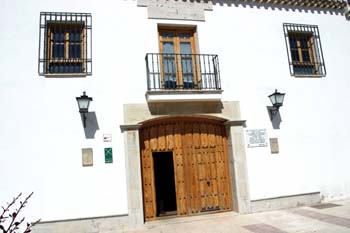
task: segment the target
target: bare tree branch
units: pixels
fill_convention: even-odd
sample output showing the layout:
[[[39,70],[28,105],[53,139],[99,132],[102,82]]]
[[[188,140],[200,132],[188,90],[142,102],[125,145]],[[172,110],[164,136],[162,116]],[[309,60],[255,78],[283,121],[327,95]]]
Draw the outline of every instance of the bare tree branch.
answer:
[[[19,220],[18,221],[19,215],[22,210],[26,205],[33,194],[33,192],[32,192],[25,198],[23,202],[18,200],[21,197],[22,193],[20,193],[17,197],[13,198],[12,202],[8,203],[6,207],[2,207],[2,212],[0,216],[0,230],[2,230],[2,233],[15,233],[20,229],[20,225],[24,222],[25,218],[26,217],[24,217]],[[31,228],[41,220],[39,219],[38,221],[31,223],[27,223],[27,225],[23,233],[29,233],[31,232]],[[20,202],[19,208],[14,210],[14,211],[11,210],[18,201]],[[5,225],[7,225],[7,227],[5,227],[4,223],[9,219],[11,219],[9,223]]]

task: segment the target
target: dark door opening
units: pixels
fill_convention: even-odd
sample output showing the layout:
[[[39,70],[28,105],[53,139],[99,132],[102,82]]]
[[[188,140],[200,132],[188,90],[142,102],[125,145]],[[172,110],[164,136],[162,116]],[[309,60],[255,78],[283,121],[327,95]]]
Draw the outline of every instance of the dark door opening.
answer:
[[[176,209],[177,211],[176,202],[175,180],[174,176],[173,153],[171,152],[153,152],[154,171],[155,183],[156,196],[157,216],[161,216],[176,215]]]

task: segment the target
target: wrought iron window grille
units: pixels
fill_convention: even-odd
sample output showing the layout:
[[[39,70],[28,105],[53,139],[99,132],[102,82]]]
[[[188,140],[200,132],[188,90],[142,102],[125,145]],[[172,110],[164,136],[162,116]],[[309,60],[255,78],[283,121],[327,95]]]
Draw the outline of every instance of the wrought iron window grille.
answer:
[[[75,76],[84,75],[84,76],[92,74],[92,17],[90,13],[51,12],[40,12],[40,19],[39,42],[39,52],[38,71],[39,75],[43,75],[47,76],[54,75],[66,75]]]
[[[326,71],[318,27],[319,26],[313,25],[295,24],[285,23],[283,25],[289,64],[290,74],[293,76],[326,76]]]
[[[146,62],[147,80],[148,91],[161,91],[184,90],[221,90],[220,73],[218,55],[204,54],[183,54],[161,53],[147,53],[145,58]]]

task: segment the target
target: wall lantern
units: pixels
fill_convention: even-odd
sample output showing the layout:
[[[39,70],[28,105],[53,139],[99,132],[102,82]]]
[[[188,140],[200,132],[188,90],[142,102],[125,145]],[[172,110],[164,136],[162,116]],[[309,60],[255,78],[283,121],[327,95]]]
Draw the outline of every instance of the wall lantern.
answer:
[[[83,120],[84,128],[86,128],[86,118],[87,118],[85,114],[89,112],[88,111],[89,105],[91,100],[92,102],[92,98],[87,96],[85,91],[84,91],[82,96],[78,97],[76,97],[77,103],[78,101],[79,111],[82,115],[83,113]]]
[[[277,91],[277,89],[274,90],[276,91],[272,94],[268,96],[273,106],[270,108],[271,118],[276,114],[281,106],[283,106],[283,102],[285,94],[286,93],[281,93]]]

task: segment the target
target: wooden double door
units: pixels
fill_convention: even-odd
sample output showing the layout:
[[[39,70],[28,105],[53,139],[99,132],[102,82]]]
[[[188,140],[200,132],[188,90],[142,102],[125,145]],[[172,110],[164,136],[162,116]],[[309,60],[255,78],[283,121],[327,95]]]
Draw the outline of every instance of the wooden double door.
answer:
[[[222,122],[216,120],[196,118],[175,118],[144,124],[140,132],[141,153],[143,192],[144,212],[145,220],[151,220],[156,218],[162,214],[162,206],[174,206],[172,210],[165,210],[180,216],[197,214],[212,211],[222,211],[232,209],[232,203],[231,186],[229,174],[227,148],[227,140],[225,128]],[[171,201],[173,195],[176,203],[163,203],[164,200],[159,200],[160,196],[164,196],[165,192],[165,201]]]

